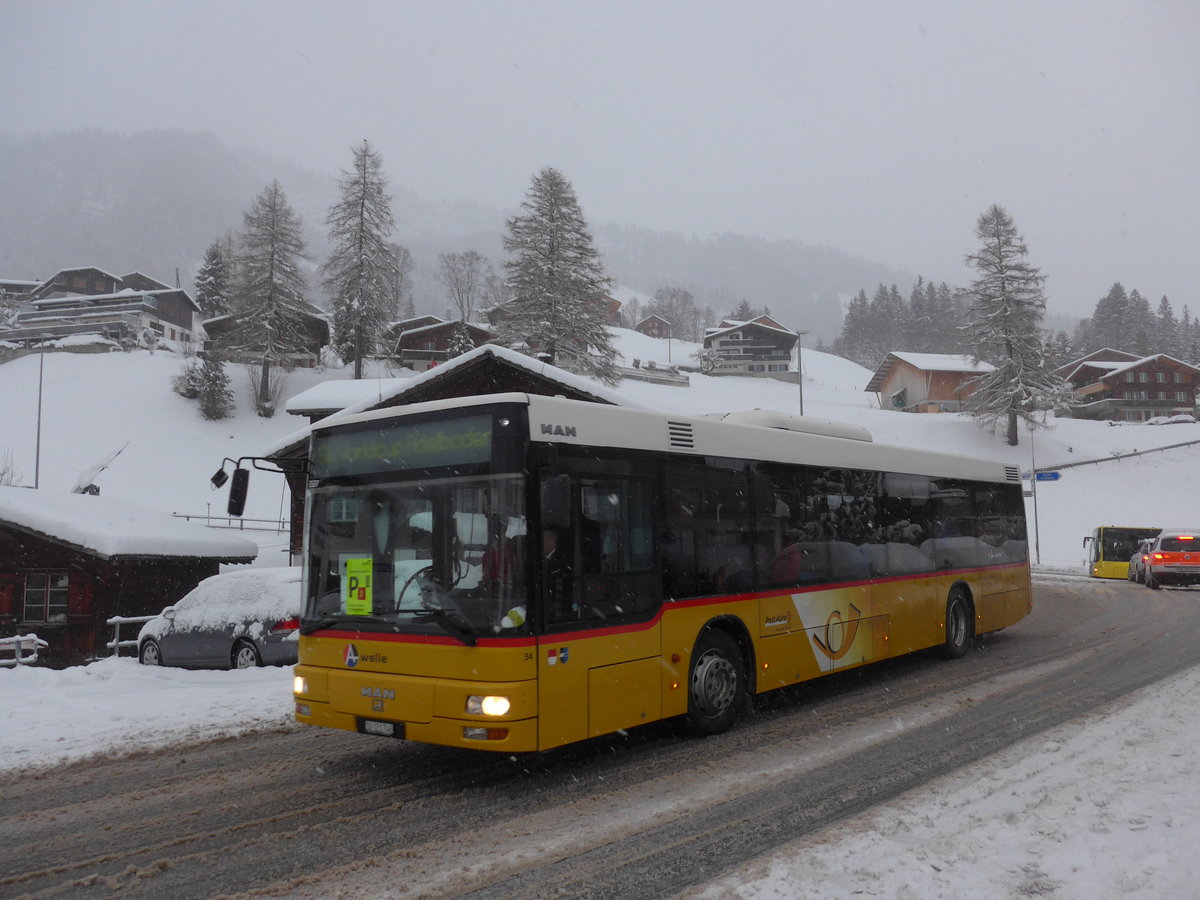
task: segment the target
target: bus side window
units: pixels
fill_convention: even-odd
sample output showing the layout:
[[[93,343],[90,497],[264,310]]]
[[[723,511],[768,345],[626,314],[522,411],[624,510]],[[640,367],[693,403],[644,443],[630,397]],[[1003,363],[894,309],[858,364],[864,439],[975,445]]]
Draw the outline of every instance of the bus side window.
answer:
[[[669,597],[701,596],[733,591],[740,585],[744,588],[753,581],[752,532],[749,511],[749,482],[745,471],[711,464],[668,464],[665,471],[667,503],[664,532],[663,587]]]

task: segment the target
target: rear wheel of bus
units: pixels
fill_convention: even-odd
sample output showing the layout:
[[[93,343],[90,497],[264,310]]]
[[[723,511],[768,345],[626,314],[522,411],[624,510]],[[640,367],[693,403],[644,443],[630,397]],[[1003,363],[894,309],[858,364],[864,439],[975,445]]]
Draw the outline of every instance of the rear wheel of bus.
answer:
[[[960,587],[954,587],[948,596],[945,623],[945,634],[944,653],[951,659],[961,658],[968,652],[973,635],[973,615],[969,600],[964,589]]]
[[[690,669],[687,720],[692,732],[701,735],[716,734],[727,730],[735,720],[746,688],[745,662],[737,641],[726,632],[718,629],[709,629],[700,634]]]

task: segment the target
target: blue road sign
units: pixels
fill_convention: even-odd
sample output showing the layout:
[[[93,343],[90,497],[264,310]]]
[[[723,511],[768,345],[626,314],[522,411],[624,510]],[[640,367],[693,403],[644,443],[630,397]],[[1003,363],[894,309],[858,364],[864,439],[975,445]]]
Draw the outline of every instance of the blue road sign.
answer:
[[[1038,481],[1056,481],[1060,479],[1061,473],[1057,471],[1048,471],[1044,472],[1035,472],[1035,479]]]

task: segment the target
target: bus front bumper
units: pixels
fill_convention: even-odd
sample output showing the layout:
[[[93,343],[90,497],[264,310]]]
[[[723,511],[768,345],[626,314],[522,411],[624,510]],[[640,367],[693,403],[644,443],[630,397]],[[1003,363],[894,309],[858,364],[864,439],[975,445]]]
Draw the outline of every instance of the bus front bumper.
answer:
[[[487,683],[363,672],[345,672],[297,664],[295,668],[295,719],[302,723],[441,745],[507,752],[530,752],[538,750],[538,732],[535,703],[537,682]],[[486,694],[510,697],[513,705],[507,716],[466,715],[467,698]]]

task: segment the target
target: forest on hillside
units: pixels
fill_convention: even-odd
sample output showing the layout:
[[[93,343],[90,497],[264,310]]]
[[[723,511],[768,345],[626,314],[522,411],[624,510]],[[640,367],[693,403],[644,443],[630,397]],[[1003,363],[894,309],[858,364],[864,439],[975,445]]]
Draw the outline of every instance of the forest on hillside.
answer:
[[[248,148],[230,147],[209,133],[172,130],[121,134],[90,130],[23,137],[0,135],[0,277],[37,280],[68,266],[94,265],[119,275],[135,271],[192,289],[207,247],[222,235],[239,230],[251,199],[267,184],[278,179],[299,216],[309,254],[311,300],[324,307],[316,270],[327,254],[324,218],[337,195],[337,172],[315,173]],[[663,287],[679,287],[691,293],[698,305],[727,316],[743,299],[756,308],[767,308],[787,327],[810,332],[829,342],[839,333],[845,305],[865,284],[913,282],[914,277],[834,248],[736,235],[688,235],[654,231],[631,223],[590,223],[608,271],[618,284],[650,296]],[[449,303],[439,272],[439,255],[475,251],[497,265],[504,258],[501,243],[504,224],[522,198],[513,196],[512,209],[500,210],[464,201],[451,204],[427,200],[405,186],[403,173],[389,173],[396,222],[395,239],[412,254],[411,297],[416,312],[442,314]]]

